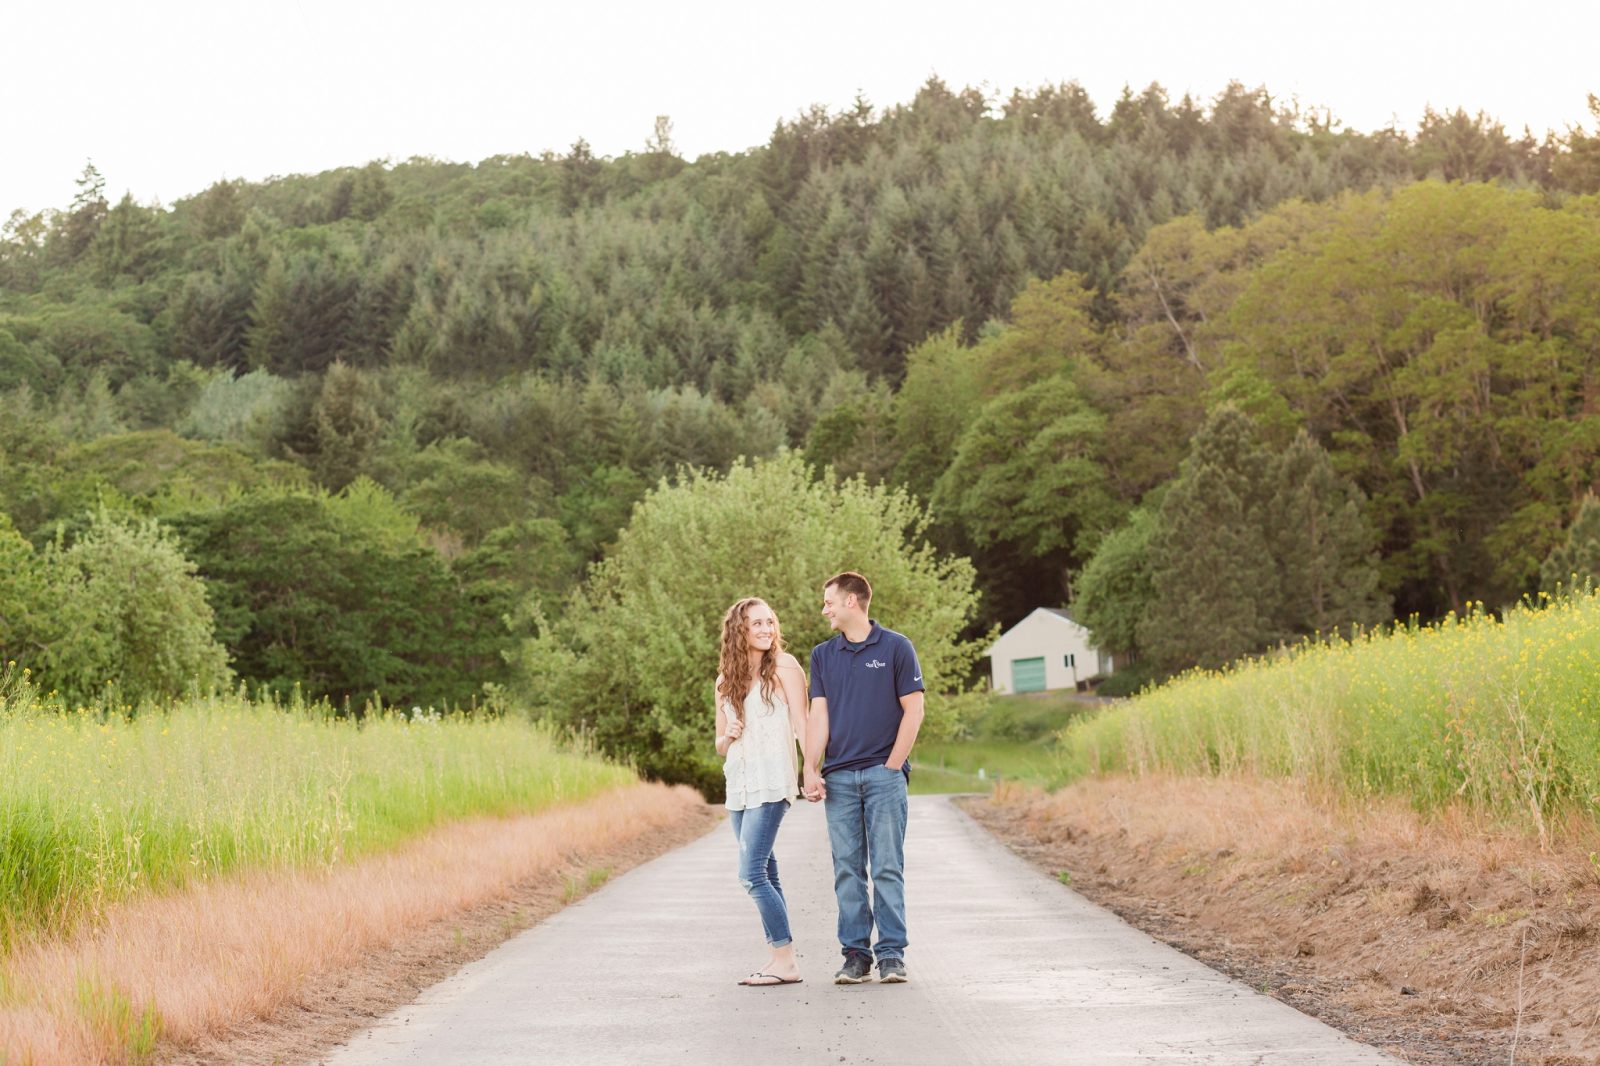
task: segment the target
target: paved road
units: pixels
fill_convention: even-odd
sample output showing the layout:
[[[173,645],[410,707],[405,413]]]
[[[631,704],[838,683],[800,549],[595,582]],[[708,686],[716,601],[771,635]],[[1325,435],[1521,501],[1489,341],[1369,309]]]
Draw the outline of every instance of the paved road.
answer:
[[[778,856],[806,981],[789,987],[749,989],[734,983],[764,958],[755,910],[734,877],[735,843],[726,825],[699,841],[633,870],[440,983],[327,1058],[336,1065],[690,1063],[708,1066],[775,1066],[779,1064],[1176,1063],[1348,1066],[1396,1062],[1140,933],[1028,866],[942,797],[914,797],[908,838],[909,984],[836,986],[828,981],[838,962],[829,861],[821,808],[803,803],[789,814],[778,838]]]

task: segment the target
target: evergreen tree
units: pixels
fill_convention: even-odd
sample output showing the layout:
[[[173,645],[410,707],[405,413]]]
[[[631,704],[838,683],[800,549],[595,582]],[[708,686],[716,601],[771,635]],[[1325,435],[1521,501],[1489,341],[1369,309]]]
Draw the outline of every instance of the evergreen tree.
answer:
[[[1139,627],[1140,642],[1153,659],[1168,670],[1195,665],[1214,668],[1264,647],[1273,638],[1280,594],[1279,576],[1264,529],[1271,489],[1271,461],[1245,415],[1226,404],[1212,413],[1194,438],[1179,475],[1162,499],[1158,529],[1150,541],[1150,567],[1154,598]]]
[[[312,252],[290,256],[275,255],[257,286],[250,314],[251,324],[247,334],[251,366],[278,374],[320,372],[342,356],[349,344],[359,282],[357,274],[341,253],[326,254]]]
[[[1278,570],[1279,610],[1275,623],[1278,638],[1324,633],[1356,625],[1370,627],[1390,620],[1390,598],[1381,591],[1376,541],[1364,511],[1365,500],[1359,489],[1336,473],[1325,450],[1303,429],[1275,463],[1276,488],[1268,514],[1267,533]]]
[[[862,387],[849,397],[826,410],[815,420],[808,435],[804,454],[806,463],[818,471],[830,466],[840,477],[862,476],[872,484],[887,480],[898,459],[892,418],[893,400],[886,383],[879,381]]]
[[[96,367],[76,390],[64,390],[57,396],[56,424],[71,438],[81,443],[125,431],[106,372]]]
[[[393,202],[394,198],[383,163],[374,161],[362,168],[354,177],[351,189],[349,212],[353,217],[366,221],[372,221],[384,213]]]
[[[327,205],[323,220],[329,222],[336,222],[349,216],[354,192],[355,180],[353,176],[347,173],[340,177],[327,201]]]
[[[320,483],[336,491],[350,484],[366,470],[383,430],[383,419],[379,409],[380,399],[374,384],[357,369],[337,362],[329,368],[311,412],[312,449],[309,458]]]
[[[196,223],[199,237],[204,240],[216,240],[237,234],[245,221],[246,207],[243,180],[220,180],[188,203]]]
[[[572,214],[596,199],[599,192],[598,185],[603,169],[602,164],[595,158],[587,141],[580,137],[572,146],[568,154],[561,162],[560,200],[563,210],[568,214]]]
[[[134,281],[142,281],[157,263],[158,251],[154,246],[160,235],[160,221],[156,211],[137,204],[129,193],[107,213],[91,244],[90,252],[93,258],[96,278],[103,284],[111,284],[125,276]]]
[[[1600,192],[1600,96],[1590,93],[1588,97],[1588,109],[1597,124],[1594,133],[1588,133],[1580,127],[1570,127],[1564,139],[1565,151],[1557,155],[1552,165],[1553,177],[1560,186],[1580,194]]]
[[[644,155],[644,175],[647,182],[666,180],[683,168],[684,162],[678,155],[673,138],[673,122],[669,115],[659,115],[655,117],[652,133],[646,143]]]
[[[1125,524],[1105,537],[1075,582],[1076,597],[1072,606],[1074,618],[1090,630],[1098,647],[1124,655],[1138,656],[1141,650],[1140,626],[1154,599],[1150,554],[1151,543],[1158,528],[1156,511],[1141,507],[1130,514]]]
[[[869,283],[863,262],[853,251],[841,257],[835,271],[834,286],[836,293],[834,303],[837,313],[834,318],[857,357],[858,365],[876,376],[898,377],[898,365],[888,361],[887,356],[893,337],[892,327]]]
[[[390,361],[396,338],[412,307],[415,291],[415,252],[389,251],[379,241],[369,241],[364,250],[358,291],[353,306],[348,350],[351,362],[366,368],[379,367]]]
[[[109,205],[105,196],[105,179],[90,160],[76,182],[77,192],[69,209],[58,221],[60,243],[52,241],[52,246],[68,263],[77,261],[90,247],[108,213]]]
[[[173,354],[202,366],[221,366],[237,372],[248,368],[247,341],[253,295],[250,278],[238,270],[226,268],[219,272],[205,271],[190,273],[179,285],[170,305],[171,342]]]
[[[1541,568],[1541,588],[1552,592],[1558,587],[1576,587],[1588,582],[1600,583],[1600,499],[1589,493],[1584,498],[1562,544],[1552,551]]]
[[[1447,115],[1428,107],[1415,139],[1416,153],[1415,167],[1419,177],[1437,177],[1447,181],[1484,181],[1507,180],[1518,176],[1518,161],[1516,149],[1500,123],[1480,111],[1474,118],[1459,108]]]

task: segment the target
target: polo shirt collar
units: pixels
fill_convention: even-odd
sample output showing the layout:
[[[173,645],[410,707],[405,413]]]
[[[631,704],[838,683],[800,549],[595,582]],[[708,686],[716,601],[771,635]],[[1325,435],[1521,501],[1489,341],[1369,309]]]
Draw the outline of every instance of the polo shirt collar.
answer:
[[[858,651],[874,644],[881,638],[882,627],[874,620],[869,619],[870,628],[868,636],[861,643],[853,644],[847,639],[841,631],[839,635],[844,648],[851,651]]]

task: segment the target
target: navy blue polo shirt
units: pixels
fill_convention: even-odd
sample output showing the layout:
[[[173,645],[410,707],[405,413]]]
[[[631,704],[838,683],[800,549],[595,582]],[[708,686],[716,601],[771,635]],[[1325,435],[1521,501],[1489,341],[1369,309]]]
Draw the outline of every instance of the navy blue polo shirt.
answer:
[[[826,698],[830,731],[822,773],[886,764],[891,753],[904,715],[898,698],[925,689],[922,673],[912,642],[902,634],[882,627],[873,621],[868,636],[861,643],[850,643],[841,632],[813,649],[810,662],[810,698]],[[903,767],[909,779],[910,760]]]

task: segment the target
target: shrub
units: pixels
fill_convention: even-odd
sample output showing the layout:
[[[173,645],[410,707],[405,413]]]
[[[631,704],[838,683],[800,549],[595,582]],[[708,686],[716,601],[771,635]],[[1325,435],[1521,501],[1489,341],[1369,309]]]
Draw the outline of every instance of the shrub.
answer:
[[[857,480],[812,479],[798,454],[736,466],[726,476],[689,472],[676,483],[664,481],[639,504],[611,551],[574,595],[560,624],[547,626],[523,647],[519,667],[533,704],[569,726],[591,733],[606,751],[633,759],[652,777],[694,784],[710,797],[719,794],[723,783],[712,745],[713,701],[721,618],[729,604],[746,595],[763,596],[779,615],[788,646],[804,664],[811,646],[830,635],[819,613],[822,582],[842,569],[860,570],[874,582],[874,615],[882,624],[905,633],[916,645],[930,694],[925,736],[952,735],[959,727],[959,703],[942,697],[963,691],[982,644],[960,639],[975,610],[974,571],[967,559],[939,555],[923,538],[928,515],[911,497]]]
[[[203,688],[228,681],[227,654],[214,637],[214,616],[202,581],[178,545],[154,520],[124,517],[101,509],[92,514],[88,527],[69,547],[56,540],[39,558],[49,610],[33,615],[45,629],[32,635],[43,677],[70,701],[84,702],[111,686],[116,696],[131,703],[179,694],[191,686]]]
[[[1095,695],[1110,698],[1119,698],[1131,696],[1158,682],[1163,675],[1152,665],[1143,661],[1124,666],[1120,664],[1114,673],[1098,684],[1095,689]]]

